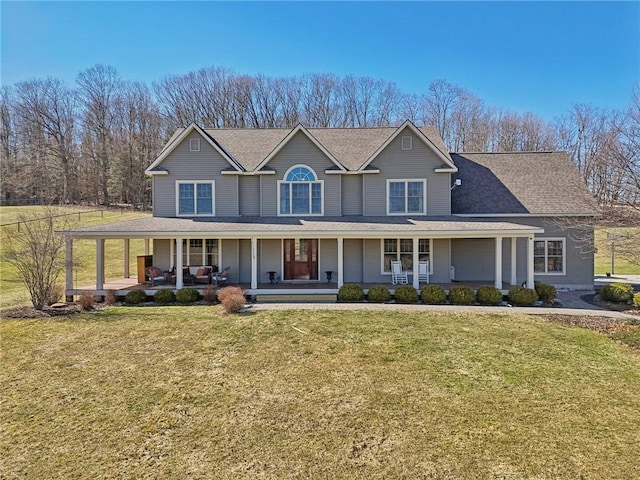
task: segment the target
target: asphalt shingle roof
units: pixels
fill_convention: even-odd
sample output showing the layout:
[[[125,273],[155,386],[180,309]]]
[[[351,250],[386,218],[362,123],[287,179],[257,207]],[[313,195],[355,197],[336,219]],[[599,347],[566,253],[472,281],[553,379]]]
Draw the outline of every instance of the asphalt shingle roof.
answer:
[[[451,191],[452,214],[520,214],[557,215],[576,214],[593,215],[596,211],[594,199],[589,193],[584,182],[567,154],[563,152],[512,152],[508,153],[470,153],[452,154],[452,158],[459,170],[453,177],[462,180],[462,185],[456,187]]]

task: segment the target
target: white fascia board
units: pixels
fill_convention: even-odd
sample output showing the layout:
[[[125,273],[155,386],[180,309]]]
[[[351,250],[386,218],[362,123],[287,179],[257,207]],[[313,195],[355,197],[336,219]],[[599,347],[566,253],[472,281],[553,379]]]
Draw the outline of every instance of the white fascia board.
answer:
[[[274,175],[277,173],[276,172],[272,170],[262,171],[228,171],[224,170],[226,171],[221,171],[221,175],[234,175],[247,176],[268,175]]]
[[[299,124],[291,130],[287,135],[276,147],[254,170],[257,171],[267,165],[271,159],[281,151],[298,132],[303,132],[338,168],[342,171],[346,171],[345,167],[312,135],[308,131],[302,124]]]
[[[167,175],[170,173],[166,170],[155,170],[153,171],[146,171],[145,173],[150,176]]]
[[[145,174],[150,175],[158,174],[152,171],[152,170],[161,164],[172,151],[194,130],[198,132],[202,138],[206,140],[236,171],[243,171],[239,163],[218,145],[213,139],[197,125],[195,123],[191,123],[188,127],[183,130],[174,140],[171,145],[164,149],[157,159],[145,170]]]
[[[367,169],[369,170],[361,171],[358,170],[354,171],[351,170],[347,171],[325,170],[325,174],[332,175],[351,175],[374,174],[379,174],[381,170],[377,169]]]
[[[430,141],[426,135],[419,130],[410,120],[406,120],[371,156],[360,168],[361,171],[366,168],[404,129],[409,128],[444,164],[448,165],[448,169],[453,173],[457,172],[458,170],[454,163],[448,158]]]
[[[455,168],[435,168],[434,171],[436,173],[457,173],[459,169]]]
[[[603,215],[596,213],[566,213],[546,214],[542,213],[536,214],[527,213],[515,214],[508,214],[452,214],[453,216],[467,218],[522,218],[520,217],[529,218],[540,218],[551,217],[555,218],[568,217],[598,217]]]

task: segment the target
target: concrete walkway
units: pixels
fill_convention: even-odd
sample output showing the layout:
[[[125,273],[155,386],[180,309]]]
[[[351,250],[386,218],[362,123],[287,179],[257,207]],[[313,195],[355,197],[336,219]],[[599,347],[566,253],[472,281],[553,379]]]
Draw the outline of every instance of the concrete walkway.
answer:
[[[581,297],[585,295],[593,294],[593,291],[573,291],[569,292],[559,292],[559,300],[563,306],[551,308],[536,307],[470,306],[439,305],[376,304],[372,303],[260,303],[252,304],[249,309],[254,311],[277,310],[345,310],[378,311],[439,312],[456,312],[514,314],[549,315],[595,316],[622,319],[636,319],[640,317],[619,312],[603,309],[584,301]]]

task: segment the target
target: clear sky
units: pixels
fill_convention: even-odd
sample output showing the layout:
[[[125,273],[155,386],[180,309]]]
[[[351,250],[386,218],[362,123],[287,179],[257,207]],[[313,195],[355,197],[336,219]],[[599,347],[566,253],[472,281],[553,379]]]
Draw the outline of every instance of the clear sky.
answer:
[[[33,78],[58,77],[72,84],[79,72],[97,63],[115,66],[123,79],[144,81],[150,84],[168,74],[178,74],[208,66],[223,66],[238,73],[292,76],[307,73],[333,73],[337,75],[369,76],[395,82],[404,93],[424,93],[432,80],[441,78],[466,88],[492,106],[520,112],[531,111],[550,120],[570,108],[571,103],[587,103],[609,108],[623,108],[628,104],[634,84],[640,82],[640,2],[248,2],[19,2],[2,0],[1,5],[1,84],[5,85]]]

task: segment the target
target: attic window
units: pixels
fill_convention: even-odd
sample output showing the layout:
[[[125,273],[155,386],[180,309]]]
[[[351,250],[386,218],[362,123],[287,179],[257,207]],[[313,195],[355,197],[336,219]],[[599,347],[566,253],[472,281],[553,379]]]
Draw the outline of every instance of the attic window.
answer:
[[[200,139],[198,138],[193,138],[191,139],[190,140],[190,151],[195,152],[200,151]]]
[[[402,140],[401,147],[402,150],[412,150],[412,136],[402,136]]]

